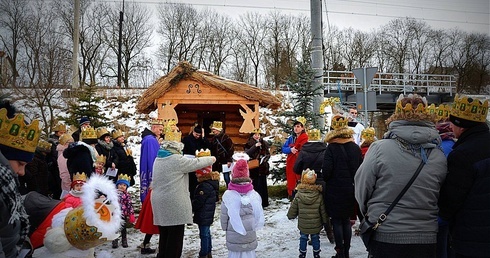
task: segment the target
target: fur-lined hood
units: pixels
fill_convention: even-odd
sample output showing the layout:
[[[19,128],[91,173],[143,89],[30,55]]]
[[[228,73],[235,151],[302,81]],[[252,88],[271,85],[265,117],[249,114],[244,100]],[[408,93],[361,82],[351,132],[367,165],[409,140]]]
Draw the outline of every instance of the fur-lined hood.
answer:
[[[307,184],[301,183],[297,185],[297,190],[303,189],[308,190],[312,190],[322,192],[322,190],[323,190],[321,185],[313,184]]]
[[[354,141],[353,137],[354,133],[353,129],[352,129],[348,127],[344,127],[342,128],[328,132],[326,136],[325,137],[325,142],[328,143],[332,143],[334,139],[345,140],[346,140],[347,143],[350,140]]]
[[[218,181],[220,179],[220,175],[219,172],[215,171],[212,171],[211,173],[205,174],[196,178],[199,183],[205,181],[210,180],[214,180]]]

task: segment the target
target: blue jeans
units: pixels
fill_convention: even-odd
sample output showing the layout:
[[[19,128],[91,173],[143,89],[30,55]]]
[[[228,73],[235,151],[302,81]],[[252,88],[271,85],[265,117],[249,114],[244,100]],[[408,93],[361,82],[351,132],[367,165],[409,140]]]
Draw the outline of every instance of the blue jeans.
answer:
[[[300,233],[300,240],[299,251],[303,253],[306,253],[307,249],[308,236],[310,235],[313,248],[314,251],[316,251],[320,250],[320,240],[319,233],[317,234],[305,234],[301,232]]]
[[[210,226],[205,226],[199,225],[199,234],[201,242],[201,248],[199,254],[199,256],[207,256],[210,252],[211,254],[212,247],[212,243],[210,231]]]
[[[223,172],[223,176],[226,184],[228,188],[228,184],[230,183],[230,172]]]

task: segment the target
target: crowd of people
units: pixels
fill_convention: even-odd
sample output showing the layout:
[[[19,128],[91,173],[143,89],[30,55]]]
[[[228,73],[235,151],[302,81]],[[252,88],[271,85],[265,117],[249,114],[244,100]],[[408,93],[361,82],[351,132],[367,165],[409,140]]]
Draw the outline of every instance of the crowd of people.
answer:
[[[35,120],[28,125],[10,102],[3,100],[0,107],[0,170],[1,191],[0,257],[30,257],[34,249],[45,245],[52,253],[61,253],[69,257],[94,257],[93,247],[102,242],[87,239],[88,245],[72,242],[75,233],[54,225],[62,218],[93,212],[84,203],[95,201],[95,211],[99,219],[113,222],[111,238],[113,248],[128,247],[127,228],[133,225],[146,235],[139,247],[141,254],[155,254],[159,257],[182,257],[185,226],[196,222],[199,229],[200,245],[199,258],[212,258],[212,226],[219,197],[219,180],[222,175],[227,188],[221,197],[220,226],[226,233],[226,246],[230,258],[254,258],[259,241],[255,233],[265,224],[263,209],[269,205],[267,182],[270,166],[270,145],[259,128],[252,130],[242,152],[235,151],[233,140],[226,134],[221,121],[212,122],[210,139],[204,135],[205,131],[197,122],[191,129],[189,135],[183,137],[175,122],[153,119],[141,135],[141,154],[139,164],[139,200],[143,207],[137,216],[133,209],[133,201],[127,190],[135,184],[134,177],[138,175],[131,149],[127,147],[123,131],[91,127],[89,118],[81,117],[78,131],[70,133],[64,124],[57,124],[48,140],[40,139],[39,123]],[[299,117],[292,123],[293,133],[283,144],[282,151],[286,156],[286,188],[291,205],[286,217],[298,220],[300,258],[306,257],[308,245],[312,245],[313,257],[320,257],[320,233],[323,229],[334,246],[335,258],[348,258],[354,224],[357,219],[376,224],[375,236],[365,244],[370,257],[486,257],[490,252],[486,219],[490,213],[489,199],[490,169],[490,132],[487,124],[488,102],[456,94],[453,107],[428,105],[426,99],[416,94],[402,95],[397,99],[395,112],[385,121],[389,130],[378,140],[374,128],[363,126],[357,119],[357,109],[351,108],[347,116],[335,114],[324,137],[318,128],[309,129],[305,118]],[[69,243],[66,248],[60,248],[50,236],[61,230]],[[154,234],[158,235],[158,248],[151,248],[150,241]],[[95,190],[91,178],[103,189],[110,185],[111,191]],[[112,201],[116,202],[117,213],[107,212]],[[398,199],[394,199],[407,184],[408,190]],[[46,210],[35,210],[42,203]],[[110,214],[119,218],[114,221]]]

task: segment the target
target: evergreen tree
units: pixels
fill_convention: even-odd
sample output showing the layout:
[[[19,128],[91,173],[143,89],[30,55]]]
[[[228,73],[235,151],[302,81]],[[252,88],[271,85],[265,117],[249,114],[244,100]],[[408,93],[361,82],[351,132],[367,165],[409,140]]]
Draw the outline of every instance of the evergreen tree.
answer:
[[[76,97],[68,102],[68,108],[66,111],[69,116],[65,118],[60,118],[70,125],[79,126],[79,121],[81,117],[88,117],[91,122],[91,126],[95,128],[107,125],[107,119],[101,111],[100,109],[101,103],[104,98],[96,95],[97,91],[96,86],[92,85],[88,85],[83,87],[82,86],[82,90],[76,94]]]
[[[310,62],[310,54],[305,53],[303,61],[298,63],[294,77],[289,79],[287,83],[289,89],[292,94],[293,104],[293,110],[288,110],[281,113],[278,115],[284,117],[283,121],[278,119],[277,124],[289,135],[293,133],[293,124],[297,117],[304,116],[307,121],[305,128],[318,128],[316,121],[316,117],[320,116],[319,110],[313,110],[313,106],[314,98],[318,96],[317,91],[319,88],[314,86],[312,83],[314,78],[314,74]],[[284,163],[284,165],[277,164],[271,171],[272,177],[275,181],[283,181],[286,179],[285,174],[285,167],[286,157],[284,157],[280,160],[273,163]],[[276,146],[279,151],[282,146]]]

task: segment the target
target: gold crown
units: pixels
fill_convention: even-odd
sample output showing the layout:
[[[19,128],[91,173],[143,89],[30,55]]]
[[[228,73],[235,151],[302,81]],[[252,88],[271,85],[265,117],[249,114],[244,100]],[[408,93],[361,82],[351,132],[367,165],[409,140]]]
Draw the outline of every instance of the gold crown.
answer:
[[[80,181],[86,182],[87,178],[86,174],[84,172],[80,173],[78,172],[73,175],[73,180],[72,180],[73,182]]]
[[[312,130],[308,130],[308,140],[311,141],[320,141],[321,139],[321,134],[319,129],[310,129]]]
[[[314,170],[306,169],[302,171],[301,183],[306,184],[315,184],[315,182],[317,178],[317,176]]]
[[[81,134],[80,135],[80,139],[98,139],[97,134],[94,128],[90,127],[85,127],[87,128],[82,128]]]
[[[39,121],[34,119],[28,126],[24,121],[24,114],[17,114],[11,120],[7,116],[7,109],[0,109],[0,144],[8,147],[28,152],[34,153],[38,144],[40,134]]]
[[[106,162],[106,157],[104,155],[100,155],[96,157],[96,163],[101,163],[105,164]]]
[[[205,149],[200,149],[202,150],[197,151],[199,150],[196,150],[196,157],[200,157],[211,156],[211,153],[209,149],[203,150]]]
[[[440,105],[436,107],[435,104],[431,104],[431,105],[427,107],[427,112],[430,114],[435,114],[437,118],[438,121],[443,121],[448,119],[449,117],[450,110],[450,106],[445,104],[440,104]]]
[[[331,97],[327,98],[321,103],[320,108],[320,114],[324,114],[325,112],[325,110],[324,110],[327,106],[331,106],[333,107],[336,103],[340,103],[340,98],[338,97]]]
[[[156,118],[154,119],[153,119],[150,121],[151,125],[165,125],[164,120],[162,119]]]
[[[46,152],[50,152],[51,150],[52,144],[42,139],[40,139],[38,143],[37,148],[41,151]]]
[[[59,137],[59,143],[62,145],[64,145],[69,142],[73,142],[74,140],[71,134],[67,133],[64,134]]]
[[[66,125],[62,124],[57,124],[57,125],[53,127],[53,131],[57,132],[58,131],[65,131],[66,133],[67,129]]]
[[[403,107],[402,101],[405,97],[402,93],[400,95],[396,103],[395,112],[394,111],[395,114],[416,113],[427,113],[427,109],[426,109],[424,104],[419,102],[415,108],[411,103],[406,103]],[[410,98],[415,99],[421,97],[415,94],[410,94],[406,98]],[[420,99],[425,103],[426,103],[426,101],[425,97],[424,97]]]
[[[361,138],[367,140],[374,140],[375,138],[375,129],[373,127],[369,127],[362,130],[361,134]]]
[[[463,119],[476,122],[485,122],[487,117],[489,103],[487,99],[483,103],[481,100],[477,99],[470,98],[466,96],[459,96],[459,94],[455,94],[454,101],[450,111],[450,115]]]
[[[117,181],[121,180],[125,180],[129,182],[130,182],[131,178],[131,177],[125,174],[120,174],[117,179]]]
[[[299,117],[298,118],[297,116],[296,121],[300,122],[303,126],[303,127],[306,126],[306,121],[307,121],[305,117],[301,116]]]
[[[108,130],[104,127],[100,127],[102,128],[98,128],[96,129],[97,137],[98,138],[99,138],[106,134],[110,136],[110,134]]]
[[[112,138],[115,139],[116,139],[124,135],[122,131],[118,129],[116,131],[115,129],[112,133]]]
[[[180,142],[181,140],[182,133],[180,132],[167,132],[169,133],[165,133],[164,138],[164,140],[169,141],[171,141]]]
[[[348,123],[348,119],[340,115],[337,115],[333,117],[331,121],[331,127],[335,130],[342,129],[340,128],[347,127]]]
[[[251,133],[254,134],[262,134],[262,130],[261,132],[260,128],[257,128],[253,129]]]
[[[221,131],[223,127],[222,126],[222,122],[220,121],[213,121],[212,125],[210,127],[212,130],[213,128],[218,130]]]

